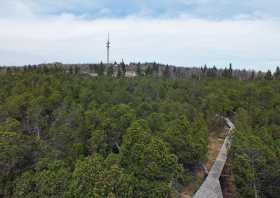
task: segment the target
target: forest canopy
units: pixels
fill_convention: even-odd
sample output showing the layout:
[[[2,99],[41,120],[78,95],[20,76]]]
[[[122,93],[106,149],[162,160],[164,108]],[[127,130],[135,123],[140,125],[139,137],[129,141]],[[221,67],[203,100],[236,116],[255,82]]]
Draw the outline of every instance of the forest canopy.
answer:
[[[232,163],[238,197],[254,197],[256,192],[261,197],[280,197],[280,82],[275,74],[267,75],[260,79],[242,80],[232,77],[230,69],[224,76],[206,75],[201,78],[175,78],[169,75],[169,68],[165,69],[163,76],[154,75],[152,70],[137,72],[142,73],[149,72],[150,75],[142,75],[132,78],[126,78],[121,69],[116,77],[112,76],[112,67],[108,75],[104,75],[104,68],[99,68],[99,77],[93,77],[78,70],[67,71],[61,67],[48,68],[40,67],[8,71],[0,74],[0,197],[10,198],[69,197],[169,197],[177,190],[177,184],[183,185],[193,180],[193,170],[204,162],[207,156],[207,144],[208,132],[218,114],[230,117],[236,125],[230,156]]]

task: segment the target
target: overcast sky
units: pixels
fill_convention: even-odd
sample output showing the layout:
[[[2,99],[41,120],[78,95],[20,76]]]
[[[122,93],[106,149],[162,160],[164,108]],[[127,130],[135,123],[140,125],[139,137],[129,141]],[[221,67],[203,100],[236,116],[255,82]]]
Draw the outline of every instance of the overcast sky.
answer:
[[[241,68],[262,70],[273,69],[280,64],[280,0],[274,0],[157,0],[28,0],[0,0],[0,65],[15,65],[34,64],[46,62],[83,63],[105,61],[106,57],[105,43],[108,31],[110,32],[112,41],[111,56],[112,61],[119,61],[123,58],[125,62],[149,62],[153,61],[180,66],[200,66],[205,64],[212,66],[225,67],[232,61],[234,68]]]

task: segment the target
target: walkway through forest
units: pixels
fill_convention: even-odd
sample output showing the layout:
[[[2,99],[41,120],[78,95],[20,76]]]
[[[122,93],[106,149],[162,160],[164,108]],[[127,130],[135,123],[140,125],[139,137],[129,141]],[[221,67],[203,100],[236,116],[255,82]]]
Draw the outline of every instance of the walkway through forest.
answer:
[[[207,160],[203,166],[205,168],[200,168],[195,171],[195,175],[194,178],[195,180],[185,187],[183,191],[180,195],[181,198],[190,198],[194,195],[195,191],[197,191],[202,184],[204,180],[204,179],[207,175],[206,174],[211,168],[214,164],[214,163],[217,158],[226,138],[231,129],[231,128],[226,127],[222,127],[209,132],[208,143],[208,155]],[[230,120],[226,120],[227,123]],[[233,124],[232,126],[229,127],[233,127]]]

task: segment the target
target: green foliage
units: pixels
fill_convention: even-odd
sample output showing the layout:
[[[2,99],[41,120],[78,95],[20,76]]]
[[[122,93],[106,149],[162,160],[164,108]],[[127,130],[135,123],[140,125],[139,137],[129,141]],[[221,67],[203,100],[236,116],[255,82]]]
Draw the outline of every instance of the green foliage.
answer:
[[[136,189],[134,190],[135,196],[133,197],[166,197],[171,191],[170,187],[166,184],[180,176],[182,171],[182,167],[178,164],[177,157],[169,152],[167,145],[160,139],[152,137],[149,133],[146,125],[141,120],[133,123],[124,138],[124,141],[121,150],[121,163],[127,172],[134,175],[136,180],[134,184]]]
[[[15,191],[13,195],[14,198],[48,198],[46,197],[54,198],[59,198],[64,196],[64,192],[67,190],[69,182],[71,175],[70,173],[61,162],[57,161],[52,163],[48,162],[47,166],[43,168],[39,167],[34,170],[28,171],[24,173],[16,180],[16,184]],[[37,163],[40,164],[40,161]]]
[[[97,71],[96,71],[98,75],[99,76],[103,76],[105,71],[105,67],[103,63],[102,62],[98,65],[97,66]]]
[[[107,76],[113,76],[114,74],[114,72],[113,65],[110,65],[107,70]]]
[[[151,67],[150,68],[150,64],[145,70],[145,75],[147,76],[152,75],[153,71]]]
[[[143,75],[143,71],[142,71],[140,63],[138,63],[136,67],[136,72],[137,76],[142,76]]]
[[[117,77],[125,77],[126,73],[126,66],[124,62],[123,63],[123,59],[122,61],[118,67],[117,73]]]
[[[265,77],[265,80],[272,80],[273,78],[271,71],[269,70],[265,75],[264,79]]]
[[[240,110],[237,114],[236,124],[237,128],[234,135],[232,152],[233,164],[237,189],[239,195],[243,197],[255,197],[255,194],[262,197],[277,197],[280,191],[279,186],[279,178],[280,174],[279,169],[280,167],[278,162],[280,161],[279,155],[280,145],[273,141],[272,135],[267,129],[263,127],[259,129],[254,129],[253,123],[248,114],[245,110]]]
[[[0,131],[0,189],[0,195],[7,197],[11,195],[12,188],[11,184],[14,178],[23,171],[27,168],[32,166],[35,162],[36,158],[38,158],[39,153],[38,144],[34,138],[24,135],[13,132],[8,132]]]
[[[4,122],[0,124],[0,131],[7,131],[20,132],[21,130],[21,123],[17,120],[13,118],[9,118],[11,117],[7,118]]]
[[[207,140],[206,142],[207,134],[207,129],[205,128],[201,119],[197,120],[191,125],[184,116],[180,118],[175,120],[170,123],[168,128],[165,134],[164,133],[164,138],[169,145],[173,153],[174,153],[178,156],[179,160],[184,166],[185,168],[189,167],[190,168],[197,164],[201,163],[205,159],[205,155],[207,152]]]
[[[105,113],[107,114],[102,116],[102,120],[99,126],[95,128],[96,129],[92,131],[91,146],[93,152],[101,154],[105,157],[109,154],[114,151],[118,150],[122,140],[122,137],[132,121],[135,119],[135,114],[133,110],[127,105],[123,104],[119,105],[115,105],[112,108]]]
[[[217,114],[233,117],[237,127],[233,140],[231,158],[237,189],[240,197],[252,197],[256,192],[261,197],[276,197],[280,194],[279,190],[280,122],[280,85],[276,72],[272,78],[259,73],[251,81],[236,80],[231,66],[224,71],[224,78],[217,74],[217,69],[204,67],[201,76],[191,79],[183,79],[179,69],[166,67],[165,70],[155,63],[146,65],[145,69],[139,68],[144,75],[132,79],[123,78],[127,69],[123,63],[118,69],[118,78],[114,78],[108,67],[107,76],[103,76],[105,68],[90,64],[89,69],[100,74],[96,79],[71,66],[66,70],[57,66],[26,67],[22,69],[7,69],[5,73],[1,73],[0,88],[0,197],[160,197],[168,197],[176,188],[172,184],[189,180],[195,168],[201,165],[206,158],[207,152],[208,126],[211,127]],[[164,73],[164,78],[159,77],[159,73]]]
[[[127,178],[122,178],[126,175],[122,175],[122,171],[117,164],[111,164],[106,161],[100,156],[96,155],[96,156],[89,157],[77,162],[75,169],[73,173],[69,190],[66,194],[66,197],[73,198],[82,197],[80,198],[103,197],[123,197],[122,194],[125,195],[127,190],[124,181]]]
[[[171,75],[169,66],[167,65],[164,70],[163,72],[163,76],[168,78],[169,76],[170,78],[170,74]]]
[[[277,67],[275,72],[274,75],[274,79],[279,80],[280,78],[280,68],[278,67]]]

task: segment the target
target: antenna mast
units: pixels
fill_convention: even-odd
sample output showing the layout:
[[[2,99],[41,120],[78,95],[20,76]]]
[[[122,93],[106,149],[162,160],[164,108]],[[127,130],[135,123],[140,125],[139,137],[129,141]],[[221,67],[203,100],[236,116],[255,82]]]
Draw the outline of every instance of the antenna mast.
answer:
[[[109,64],[110,60],[110,46],[111,44],[110,39],[110,35],[108,32],[108,39],[106,43],[107,53],[107,64]]]

